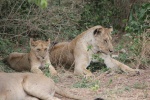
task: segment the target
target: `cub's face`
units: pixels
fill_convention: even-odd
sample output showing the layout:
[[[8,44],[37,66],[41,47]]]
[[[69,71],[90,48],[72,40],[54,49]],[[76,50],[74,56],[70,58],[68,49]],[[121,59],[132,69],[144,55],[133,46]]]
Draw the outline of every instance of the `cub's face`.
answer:
[[[49,55],[49,49],[50,43],[50,39],[47,40],[49,41],[36,40],[38,41],[33,41],[32,37],[30,40],[30,46],[31,50],[33,50],[37,58],[41,60],[45,60]]]
[[[96,29],[95,29],[93,33],[95,40],[96,45],[98,50],[97,49],[97,53],[100,53],[109,54],[113,52],[112,38],[111,35],[110,35],[113,30],[113,28],[107,28],[101,27]]]

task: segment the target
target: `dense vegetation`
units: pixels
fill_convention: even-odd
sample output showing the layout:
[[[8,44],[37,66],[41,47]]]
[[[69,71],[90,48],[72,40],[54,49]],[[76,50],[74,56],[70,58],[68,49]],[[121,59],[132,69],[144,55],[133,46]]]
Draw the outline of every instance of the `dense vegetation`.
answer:
[[[113,25],[114,29],[114,35],[121,35],[122,40],[120,40],[120,44],[117,44],[116,51],[122,50],[123,48],[127,48],[128,53],[124,53],[120,54],[118,59],[122,61],[127,63],[131,62],[135,62],[134,65],[139,67],[141,66],[148,67],[148,63],[150,63],[150,28],[149,30],[150,22],[150,5],[149,0],[48,0],[48,4],[46,0],[1,0],[0,3],[0,56],[4,56],[8,54],[13,51],[17,51],[24,52],[24,48],[28,50],[28,41],[30,37],[36,38],[40,38],[45,39],[50,38],[54,41],[63,41],[71,39],[81,32],[92,26],[100,24],[100,25],[107,26]],[[130,41],[130,43],[124,44],[126,41]],[[20,48],[22,49],[17,49]]]

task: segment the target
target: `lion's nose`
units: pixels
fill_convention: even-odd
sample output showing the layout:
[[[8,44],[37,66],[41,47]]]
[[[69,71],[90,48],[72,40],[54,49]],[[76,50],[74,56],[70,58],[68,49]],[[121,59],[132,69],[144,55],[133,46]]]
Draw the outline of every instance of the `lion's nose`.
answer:
[[[101,53],[101,51],[97,51],[97,53]]]
[[[110,53],[114,52],[112,51],[114,50],[109,50]]]

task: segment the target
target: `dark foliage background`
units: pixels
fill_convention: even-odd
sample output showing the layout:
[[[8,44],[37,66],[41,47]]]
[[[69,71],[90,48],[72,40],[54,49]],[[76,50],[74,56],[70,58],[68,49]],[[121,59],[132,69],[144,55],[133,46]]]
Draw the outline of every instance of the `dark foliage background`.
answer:
[[[88,28],[99,24],[107,27],[111,25],[114,27],[114,35],[119,34],[127,41],[131,40],[132,44],[124,45],[123,47],[121,43],[125,43],[124,40],[117,45],[116,51],[121,49],[127,47],[129,52],[128,54],[124,54],[119,57],[119,60],[126,62],[129,60],[130,62],[132,61],[139,62],[137,66],[139,66],[142,64],[148,66],[149,60],[147,60],[150,56],[149,52],[150,52],[149,46],[150,42],[150,4],[149,0],[48,0],[48,4],[47,8],[43,9],[43,8],[36,5],[36,3],[30,3],[26,0],[1,0],[0,3],[0,55],[5,56],[11,52],[15,51],[24,52],[25,50],[29,50],[28,43],[30,37],[41,39],[46,39],[51,38],[52,41],[64,41],[72,39],[79,34]],[[127,36],[128,37],[123,37],[123,35]]]

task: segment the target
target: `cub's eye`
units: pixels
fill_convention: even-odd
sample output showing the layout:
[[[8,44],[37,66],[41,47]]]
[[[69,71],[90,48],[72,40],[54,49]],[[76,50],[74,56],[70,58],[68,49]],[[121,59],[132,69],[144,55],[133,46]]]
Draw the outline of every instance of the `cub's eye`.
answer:
[[[104,42],[107,43],[107,40],[105,38]]]
[[[37,49],[37,51],[40,51],[40,49]]]
[[[46,51],[47,51],[47,48],[43,49]]]

